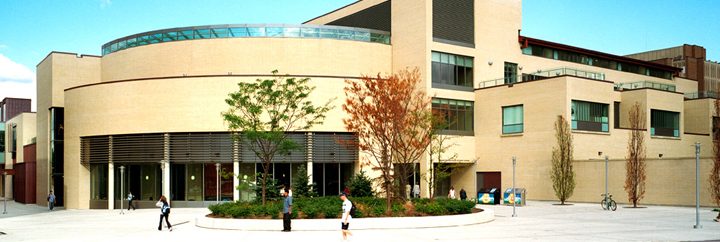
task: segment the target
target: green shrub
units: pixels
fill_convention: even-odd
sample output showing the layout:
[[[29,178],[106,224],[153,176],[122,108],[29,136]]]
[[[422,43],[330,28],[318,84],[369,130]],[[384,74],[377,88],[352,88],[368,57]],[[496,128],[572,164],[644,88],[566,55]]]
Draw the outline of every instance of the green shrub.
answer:
[[[348,181],[347,185],[349,190],[352,197],[373,197],[374,193],[372,189],[372,182],[370,178],[364,173],[366,172],[361,170],[359,173],[353,175]]]
[[[411,199],[411,207],[399,201],[393,203],[391,212],[391,216],[432,216],[470,213],[475,204],[470,201],[465,201],[449,199],[438,199],[432,200],[421,198],[421,199]],[[208,206],[213,216],[221,217],[244,218],[271,218],[276,219],[281,217],[283,205],[282,201],[268,201],[264,207],[260,202],[231,202]],[[328,197],[302,198],[294,199],[292,218],[339,218],[341,215],[341,200],[335,196]],[[382,217],[386,216],[385,198],[365,197],[358,198],[350,197],[350,200],[357,206],[355,217]]]
[[[298,170],[297,174],[293,174],[293,197],[298,198],[317,197],[317,191],[315,183],[310,183],[310,176],[308,176],[305,166],[301,165]]]

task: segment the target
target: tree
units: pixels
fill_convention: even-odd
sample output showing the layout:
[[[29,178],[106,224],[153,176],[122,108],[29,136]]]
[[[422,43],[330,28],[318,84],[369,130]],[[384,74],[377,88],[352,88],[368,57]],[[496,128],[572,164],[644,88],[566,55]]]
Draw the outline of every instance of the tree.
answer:
[[[631,108],[629,112],[630,134],[628,142],[628,152],[626,160],[626,179],[624,188],[628,194],[628,201],[633,203],[633,207],[637,207],[638,202],[643,198],[645,193],[646,170],[646,150],[644,142],[644,134],[646,122],[646,114],[641,108],[640,104],[636,102]]]
[[[314,125],[321,124],[325,117],[325,113],[330,109],[331,99],[322,105],[315,105],[310,99],[310,95],[315,88],[308,85],[309,78],[296,79],[278,75],[278,71],[273,71],[270,79],[257,79],[253,82],[238,82],[238,90],[230,93],[225,101],[230,106],[228,110],[222,113],[224,120],[236,141],[240,142],[255,154],[262,163],[261,190],[262,204],[266,203],[266,186],[269,174],[270,164],[275,156],[287,154],[292,150],[298,148],[297,144],[288,138],[289,132],[311,129]]]
[[[422,89],[422,83],[419,77],[419,70],[412,71],[404,70],[396,74],[385,76],[378,75],[374,78],[365,76],[358,80],[346,80],[347,85],[345,89],[346,98],[343,108],[350,117],[342,119],[347,130],[358,134],[358,148],[371,156],[366,162],[380,173],[379,180],[386,196],[387,211],[391,211],[391,202],[395,178],[401,178],[396,184],[398,191],[404,191],[409,167],[419,160],[427,148],[430,140],[431,118],[431,111],[429,105],[429,98]],[[400,169],[394,169],[394,165],[399,165]]]
[[[310,177],[307,173],[305,166],[301,165],[298,169],[297,173],[293,177],[293,196],[298,198],[309,197],[314,197],[318,196],[316,189],[316,184],[310,182]]]
[[[441,131],[448,127],[448,121],[442,113],[436,112],[433,118],[433,131],[431,134],[431,141],[429,149],[428,147],[429,159],[429,163],[426,174],[424,174],[424,180],[428,183],[429,193],[429,198],[434,199],[436,189],[439,183],[445,179],[449,178],[452,174],[452,169],[454,168],[451,164],[447,164],[445,161],[453,160],[457,159],[457,153],[454,153],[447,157],[443,157],[451,147],[455,146],[455,143],[449,143],[453,137],[446,135],[442,135]],[[436,162],[438,166],[434,166]]]
[[[552,152],[552,162],[551,177],[555,194],[563,205],[573,194],[575,186],[575,174],[573,166],[573,144],[571,131],[566,119],[560,115],[555,123],[555,135],[557,143]]]
[[[720,130],[717,129],[720,127],[720,120],[715,117],[720,116],[720,99],[714,99],[714,117],[712,117],[713,125],[713,165],[709,179],[710,182],[711,198],[716,204],[716,205],[720,206]],[[720,213],[719,211],[717,219],[720,219]]]
[[[372,188],[372,180],[366,175],[365,171],[361,170],[360,172],[355,174],[349,179],[348,183],[348,187],[351,196],[356,197],[371,197],[375,195]]]

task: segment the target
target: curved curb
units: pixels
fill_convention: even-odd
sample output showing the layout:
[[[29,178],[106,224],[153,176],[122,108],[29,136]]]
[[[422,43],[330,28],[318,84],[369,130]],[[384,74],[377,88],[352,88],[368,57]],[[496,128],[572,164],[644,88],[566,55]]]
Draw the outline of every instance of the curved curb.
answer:
[[[351,230],[369,230],[392,229],[411,229],[432,228],[451,227],[472,225],[485,223],[493,221],[495,218],[494,210],[486,209],[483,212],[460,215],[418,217],[396,217],[374,218],[362,218],[352,219],[350,226]],[[254,231],[280,231],[282,227],[282,219],[241,219],[211,218],[204,216],[195,218],[195,225],[201,228],[227,230]],[[292,231],[336,231],[340,229],[340,223],[339,219],[297,219],[292,221]]]

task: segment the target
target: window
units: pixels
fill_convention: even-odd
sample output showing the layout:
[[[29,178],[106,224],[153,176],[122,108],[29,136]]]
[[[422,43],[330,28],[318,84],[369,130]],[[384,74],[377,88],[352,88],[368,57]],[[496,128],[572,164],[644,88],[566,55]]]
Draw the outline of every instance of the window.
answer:
[[[651,135],[656,136],[679,137],[679,112],[674,112],[658,110],[651,110]]]
[[[509,84],[516,83],[517,81],[517,69],[518,65],[514,63],[506,62],[504,64],[504,82],[505,84]]]
[[[614,128],[616,129],[620,128],[620,102],[614,102]]]
[[[523,105],[517,105],[513,106],[503,107],[503,117],[502,115],[503,123],[502,130],[503,134],[523,133]]]
[[[462,90],[472,91],[473,83],[473,57],[462,56],[438,52],[432,52],[432,81],[433,87],[456,89],[458,86]]]
[[[6,152],[5,151],[5,138],[4,123],[0,123],[0,153]],[[1,160],[4,161],[4,160],[5,159]]]
[[[108,164],[90,164],[90,200],[108,200],[108,186],[109,188],[108,179],[108,170],[109,172]]]
[[[446,122],[446,126],[445,130],[451,131],[450,134],[469,135],[473,135],[473,108],[474,106],[472,101],[455,100],[447,99],[433,98],[432,105],[433,112],[442,114],[445,118]]]
[[[572,130],[579,130],[592,131],[607,132],[609,131],[608,108],[609,104],[596,103],[573,100],[571,106]]]

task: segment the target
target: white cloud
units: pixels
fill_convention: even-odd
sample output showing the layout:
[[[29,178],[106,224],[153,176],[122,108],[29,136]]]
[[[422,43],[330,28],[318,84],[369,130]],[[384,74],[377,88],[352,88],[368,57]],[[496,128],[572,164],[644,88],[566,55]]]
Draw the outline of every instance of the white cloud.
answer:
[[[35,111],[36,104],[36,76],[34,72],[26,66],[16,63],[2,54],[0,54],[0,101],[6,97],[23,98],[28,98],[32,99],[32,111]]]
[[[35,75],[33,71],[27,67],[13,61],[7,57],[0,53],[0,83],[5,82],[20,82],[29,83],[35,79]]]

